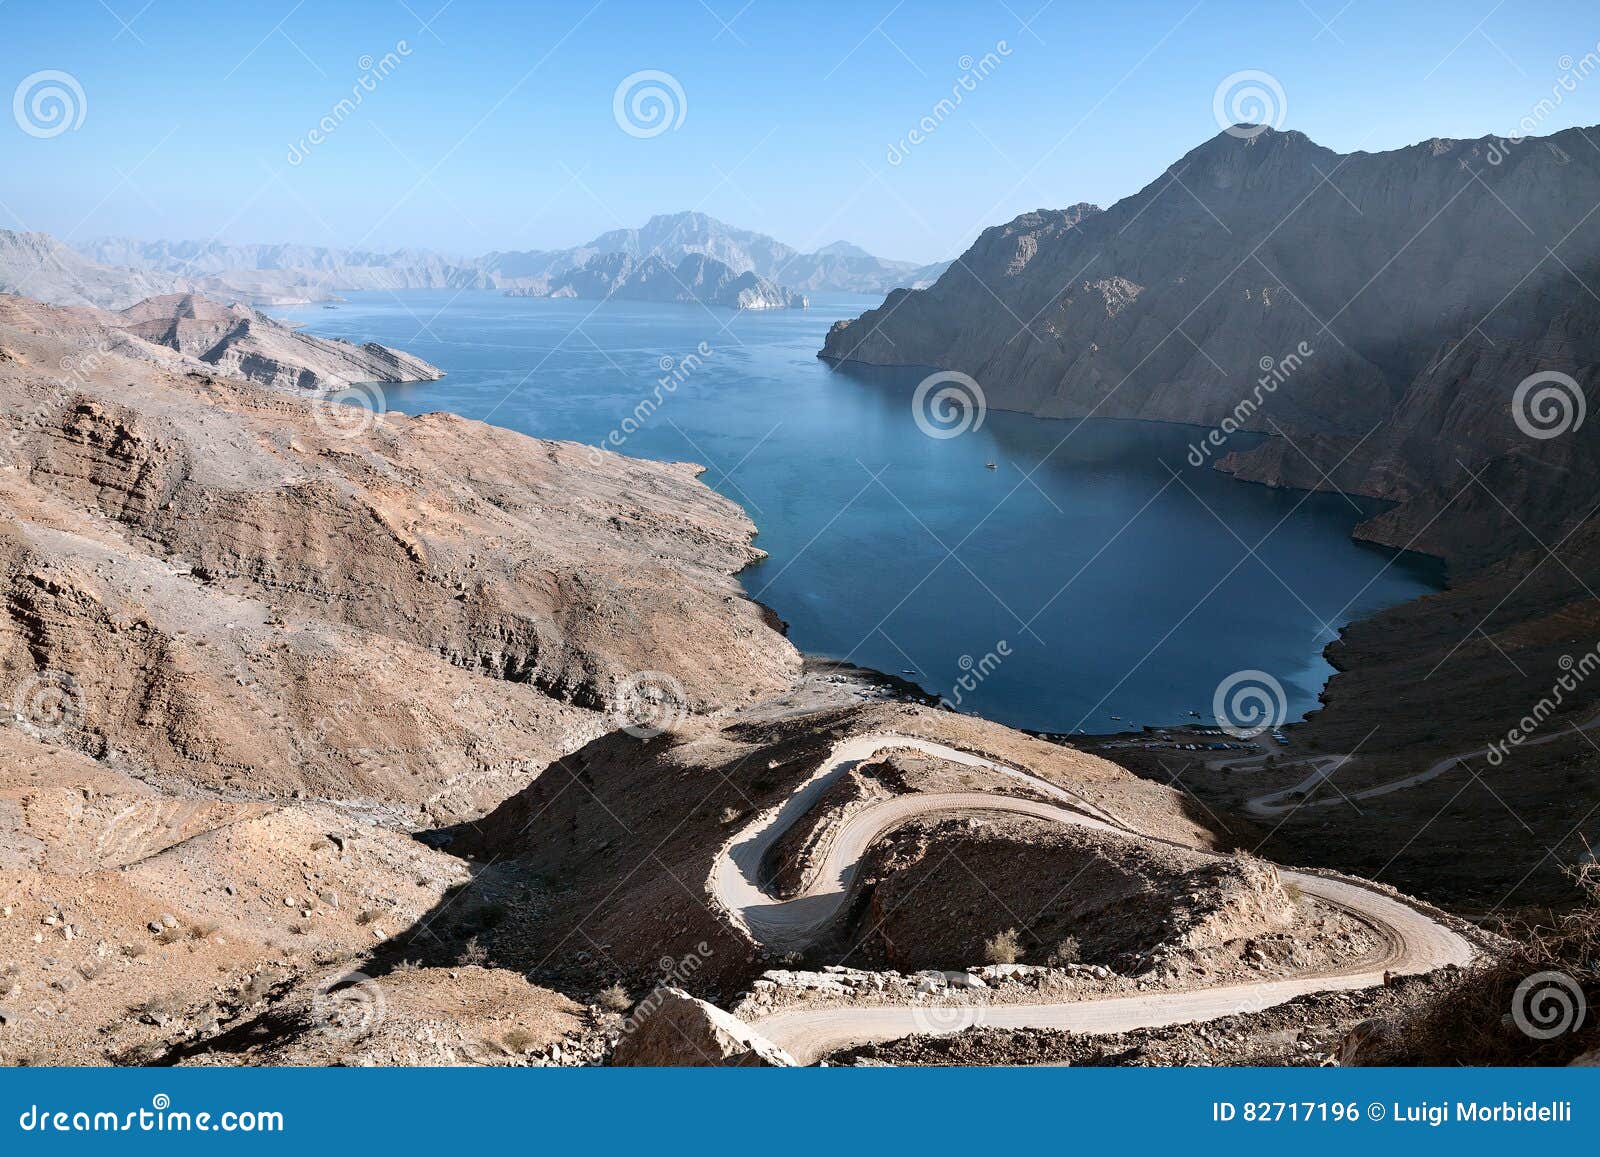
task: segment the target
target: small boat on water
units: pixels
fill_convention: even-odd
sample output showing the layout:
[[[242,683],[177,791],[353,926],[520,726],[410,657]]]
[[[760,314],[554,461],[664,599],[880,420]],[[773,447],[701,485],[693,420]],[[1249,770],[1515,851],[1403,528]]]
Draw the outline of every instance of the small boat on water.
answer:
[[[990,461],[985,464],[986,469],[991,470],[997,470],[997,465],[994,461]]]

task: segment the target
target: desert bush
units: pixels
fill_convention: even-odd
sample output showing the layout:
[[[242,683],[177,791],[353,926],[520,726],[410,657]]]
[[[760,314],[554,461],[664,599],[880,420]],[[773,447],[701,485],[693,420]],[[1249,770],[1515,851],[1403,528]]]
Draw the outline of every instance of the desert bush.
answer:
[[[177,942],[183,938],[184,932],[182,928],[177,926],[164,927],[156,936],[157,943],[164,945],[170,945]]]
[[[1047,964],[1057,967],[1080,963],[1082,959],[1082,949],[1081,944],[1077,937],[1067,936],[1058,943],[1051,951],[1047,959]]]
[[[1016,964],[1020,959],[1022,951],[1019,933],[1014,928],[998,932],[983,943],[984,960],[991,964]]]
[[[521,1055],[531,1051],[535,1046],[539,1044],[542,1038],[530,1030],[518,1028],[507,1031],[501,1038],[501,1044],[510,1055]]]
[[[487,965],[489,958],[489,953],[486,947],[480,943],[479,938],[475,935],[467,940],[461,954],[461,963],[468,965],[483,966]]]
[[[605,1009],[620,1013],[625,1013],[631,1008],[633,1003],[630,995],[625,987],[619,983],[613,983],[596,994],[596,1003]]]

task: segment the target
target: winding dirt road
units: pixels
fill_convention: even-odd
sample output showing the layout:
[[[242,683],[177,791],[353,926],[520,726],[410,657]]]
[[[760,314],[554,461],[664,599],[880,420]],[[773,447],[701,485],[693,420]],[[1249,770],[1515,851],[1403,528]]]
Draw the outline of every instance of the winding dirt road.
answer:
[[[1460,766],[1465,760],[1487,755],[1490,749],[1485,746],[1443,757],[1422,771],[1365,788],[1349,791],[1314,800],[1304,798],[1332,776],[1354,757],[1350,755],[1323,756],[1311,761],[1317,765],[1310,776],[1286,788],[1248,799],[1245,804],[1246,811],[1263,816],[1279,815],[1303,807],[1316,807],[1379,797],[1427,782]],[[1537,746],[1567,738],[1574,733],[1600,728],[1600,713],[1584,723],[1524,741],[1517,748]],[[1251,761],[1224,762],[1218,766],[1238,766]]]
[[[1073,792],[1012,767],[922,738],[882,732],[838,742],[822,765],[785,803],[756,817],[721,849],[708,879],[708,889],[756,942],[781,953],[813,944],[844,908],[867,848],[884,833],[914,817],[976,811],[1002,811],[1080,826],[1126,838],[1144,838]],[[1268,1008],[1306,993],[1363,988],[1382,983],[1385,973],[1425,973],[1449,964],[1468,965],[1476,954],[1467,940],[1411,905],[1348,881],[1284,870],[1282,877],[1323,902],[1344,909],[1370,925],[1389,946],[1384,955],[1343,969],[1196,991],[1156,993],[1048,1004],[871,1006],[781,1010],[752,1022],[759,1032],[806,1064],[838,1048],[921,1033],[950,1033],[972,1026],[1053,1028],[1100,1034],[1188,1022]],[[914,750],[1018,780],[1055,803],[976,792],[912,794],[876,803],[849,816],[832,835],[821,864],[801,893],[789,899],[773,898],[759,884],[761,864],[768,851],[843,775],[878,752],[897,748]]]

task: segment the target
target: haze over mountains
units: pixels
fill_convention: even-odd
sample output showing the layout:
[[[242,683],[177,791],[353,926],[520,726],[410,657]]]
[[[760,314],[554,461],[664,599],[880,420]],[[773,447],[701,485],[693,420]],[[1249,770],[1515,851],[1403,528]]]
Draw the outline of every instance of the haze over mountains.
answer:
[[[642,228],[608,231],[584,245],[566,249],[493,252],[471,259],[405,249],[389,252],[284,244],[236,245],[213,241],[138,241],[125,238],[101,238],[67,247],[44,234],[0,233],[0,288],[60,304],[91,304],[118,309],[154,293],[197,291],[264,304],[328,299],[345,290],[458,289],[538,289],[588,265],[596,257],[620,255],[640,261],[654,256],[675,269],[688,257],[707,257],[726,265],[735,278],[748,273],[792,293],[822,291],[880,293],[901,286],[928,285],[945,267],[880,259],[843,240],[806,254],[764,234],[735,228],[700,212],[653,216]]]

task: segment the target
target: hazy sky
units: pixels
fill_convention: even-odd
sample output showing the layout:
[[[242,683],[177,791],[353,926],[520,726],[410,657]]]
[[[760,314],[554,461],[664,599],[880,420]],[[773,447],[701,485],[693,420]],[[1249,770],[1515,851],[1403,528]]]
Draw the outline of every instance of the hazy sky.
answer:
[[[954,2],[711,0],[518,4],[460,0],[268,0],[210,5],[169,0],[15,0],[0,5],[0,94],[14,95],[11,118],[0,118],[0,225],[79,239],[101,235],[430,248],[455,253],[567,246],[660,212],[694,208],[806,249],[845,238],[887,257],[929,261],[957,254],[981,228],[1035,207],[1112,201],[1137,189],[1219,128],[1213,100],[1223,79],[1251,69],[1269,74],[1270,117],[1339,151],[1388,149],[1431,137],[1511,133],[1524,116],[1539,115],[1542,132],[1600,122],[1600,72],[1578,83],[1551,112],[1532,113],[1574,63],[1600,51],[1600,11],[1592,1],[1538,3],[1255,0],[1251,3],[1001,0]],[[647,69],[669,75],[657,83],[675,109],[665,126],[613,109],[620,82]],[[920,144],[905,144],[924,117],[933,127]],[[319,144],[308,140],[319,121],[332,126]],[[939,109],[966,74],[960,102]]]

